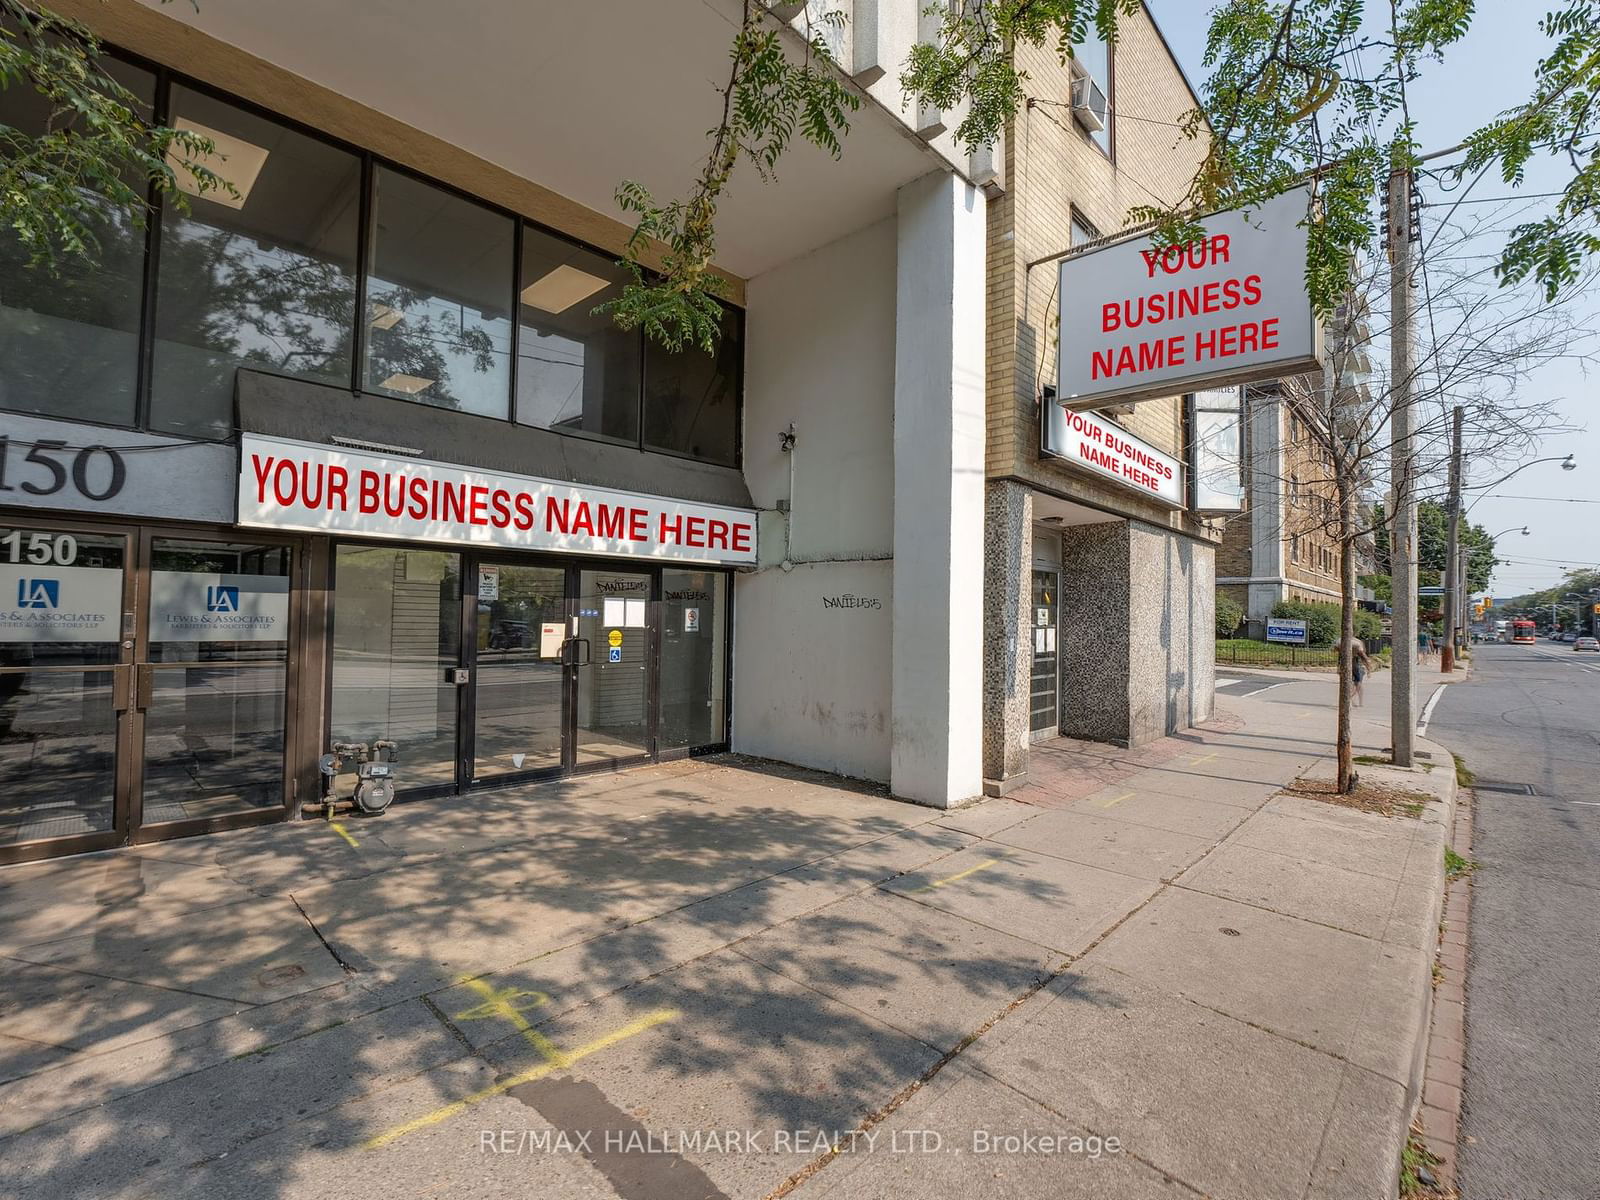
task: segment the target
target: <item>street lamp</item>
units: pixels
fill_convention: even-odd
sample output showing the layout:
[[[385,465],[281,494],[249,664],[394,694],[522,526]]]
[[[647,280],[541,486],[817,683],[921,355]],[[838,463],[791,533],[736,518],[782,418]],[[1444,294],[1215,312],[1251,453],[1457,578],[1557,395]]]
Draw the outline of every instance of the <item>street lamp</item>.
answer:
[[[1526,525],[1521,527],[1512,527],[1495,534],[1491,535],[1490,540],[1496,540],[1508,533],[1515,532],[1519,532],[1524,536],[1530,536],[1530,531]]]
[[[1533,466],[1545,463],[1560,462],[1562,471],[1572,471],[1577,469],[1574,454],[1569,454],[1563,457],[1557,456],[1533,460],[1518,467],[1490,484],[1469,489],[1482,492],[1467,508],[1468,513],[1480,500],[1487,498],[1487,493],[1510,479],[1520,472]]]

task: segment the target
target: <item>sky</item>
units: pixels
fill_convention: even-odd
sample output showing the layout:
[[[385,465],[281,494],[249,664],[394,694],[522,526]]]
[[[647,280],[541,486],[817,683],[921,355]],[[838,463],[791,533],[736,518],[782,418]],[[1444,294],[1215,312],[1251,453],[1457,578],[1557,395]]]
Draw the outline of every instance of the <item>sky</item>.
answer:
[[[1600,566],[1600,420],[1591,411],[1599,363],[1565,361],[1538,366],[1525,384],[1523,399],[1544,399],[1562,423],[1582,430],[1548,438],[1528,460],[1573,454],[1578,468],[1566,472],[1555,462],[1531,466],[1500,486],[1486,487],[1517,464],[1468,472],[1469,519],[1497,537],[1497,553],[1503,560],[1491,583],[1491,594],[1507,597],[1559,584],[1566,569]],[[1526,3],[1492,0],[1480,4],[1469,35],[1450,50],[1444,64],[1426,63],[1423,77],[1409,88],[1410,105],[1424,152],[1457,145],[1466,134],[1531,93],[1534,68],[1549,42],[1538,30],[1538,19],[1551,5],[1543,0]],[[1202,61],[1212,5],[1202,0],[1146,0],[1184,70],[1198,90],[1206,75]],[[1483,179],[1455,214],[1489,226],[1451,253],[1496,254],[1503,245],[1513,210],[1526,216],[1542,209],[1537,199],[1515,209],[1488,201],[1515,193],[1493,173]],[[1565,183],[1559,164],[1552,160],[1532,165],[1520,192],[1532,194],[1557,190]],[[1583,326],[1600,327],[1600,296],[1582,295],[1574,301],[1574,315]],[[1423,236],[1425,243],[1447,211],[1453,196],[1423,211]],[[1388,12],[1387,0],[1367,0],[1374,19]],[[1442,200],[1435,190],[1425,200]]]

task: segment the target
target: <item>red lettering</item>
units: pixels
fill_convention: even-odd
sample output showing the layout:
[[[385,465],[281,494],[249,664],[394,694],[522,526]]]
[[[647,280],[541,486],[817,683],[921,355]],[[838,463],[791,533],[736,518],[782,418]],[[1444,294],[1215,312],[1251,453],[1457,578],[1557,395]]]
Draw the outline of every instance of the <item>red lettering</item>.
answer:
[[[1114,303],[1104,304],[1102,310],[1102,330],[1107,333],[1115,331],[1121,324],[1121,305]]]
[[[429,481],[419,476],[414,476],[409,479],[407,489],[408,497],[407,514],[414,520],[426,520],[429,514]]]
[[[660,516],[658,540],[663,545],[673,542],[681,542],[683,534],[683,518],[679,516],[669,517],[665,512]]]
[[[686,522],[686,529],[685,544],[692,547],[705,547],[705,531],[706,519],[702,517],[690,516]]]
[[[602,503],[598,507],[597,533],[602,537],[620,539],[623,535],[626,509],[621,506],[610,506]]]
[[[716,519],[710,519],[708,523],[708,531],[707,542],[708,548],[714,548],[727,549],[728,543],[728,526],[726,522]]]
[[[515,505],[516,517],[513,523],[517,529],[525,531],[531,529],[535,522],[536,518],[534,499],[529,493],[519,492],[515,498]]]
[[[1262,297],[1259,275],[1252,274],[1244,279],[1243,286],[1244,301],[1247,306],[1253,306],[1259,303]]]
[[[270,456],[264,458],[257,454],[252,454],[252,464],[255,475],[257,488],[257,504],[264,504],[265,500],[268,477],[272,470],[274,459]]]
[[[474,525],[484,525],[488,523],[487,516],[487,507],[488,487],[481,485],[473,485],[469,491],[469,499],[468,521]]]
[[[629,509],[629,518],[628,535],[631,540],[642,542],[648,540],[648,514],[646,510],[637,508]]]
[[[1096,351],[1092,353],[1092,370],[1091,379],[1113,376],[1114,372],[1113,367],[1113,351],[1109,350],[1103,351]]]
[[[406,477],[387,473],[383,476],[382,503],[384,512],[391,518],[397,518],[404,514],[405,506],[407,481]]]
[[[1279,318],[1270,318],[1261,323],[1262,338],[1261,343],[1262,350],[1270,350],[1278,348],[1279,344],[1278,330]]]
[[[379,480],[376,472],[363,468],[358,475],[358,511],[363,514],[377,513],[379,506]]]
[[[592,517],[587,501],[579,500],[572,524],[573,533],[586,532],[592,537],[595,533]]]
[[[339,511],[348,511],[348,471],[344,466],[334,465],[329,469],[328,506],[331,511],[334,506],[333,500],[337,497]]]
[[[442,481],[442,513],[436,514],[440,519],[460,523],[466,522],[467,494],[467,484],[453,484],[448,481]]]
[[[750,535],[753,527],[747,523],[735,523],[732,528],[732,550],[744,552],[751,550]]]
[[[558,528],[561,533],[565,534],[569,532],[569,500],[563,499],[558,503],[554,496],[547,496],[545,510],[545,524],[547,532],[555,532]]]
[[[492,492],[491,501],[493,511],[491,522],[496,528],[505,529],[511,522],[511,513],[509,505],[510,495],[506,490],[497,488]]]

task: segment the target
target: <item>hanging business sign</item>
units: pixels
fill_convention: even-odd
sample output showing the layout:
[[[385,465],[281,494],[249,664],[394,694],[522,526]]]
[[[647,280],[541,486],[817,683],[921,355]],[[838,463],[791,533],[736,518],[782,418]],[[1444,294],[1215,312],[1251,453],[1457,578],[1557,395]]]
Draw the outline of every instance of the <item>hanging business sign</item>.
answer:
[[[1310,200],[1307,188],[1297,188],[1247,212],[1229,211],[1201,221],[1205,236],[1186,245],[1156,248],[1147,235],[1135,235],[1067,257],[1060,265],[1059,369],[1058,400],[1065,407],[1079,409],[1180,394],[1200,389],[1297,374],[1320,367],[1321,335],[1304,282],[1308,234],[1303,225]]]
[[[1043,451],[1103,476],[1146,496],[1177,507],[1184,506],[1184,488],[1181,465],[1178,460],[1166,454],[1107,419],[1093,413],[1071,411],[1052,405],[1046,407]]]
[[[724,564],[753,564],[756,560],[756,514],[752,511],[488,471],[421,459],[397,458],[246,433],[241,436],[237,523],[244,526],[512,548]]]

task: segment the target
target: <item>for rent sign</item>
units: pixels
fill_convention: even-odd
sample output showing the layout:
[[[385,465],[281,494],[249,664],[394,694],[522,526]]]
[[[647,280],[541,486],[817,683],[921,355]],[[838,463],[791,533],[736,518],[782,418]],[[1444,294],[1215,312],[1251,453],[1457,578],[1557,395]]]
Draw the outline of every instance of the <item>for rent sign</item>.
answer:
[[[418,459],[395,458],[250,434],[242,436],[238,500],[239,525],[558,551],[741,565],[756,562],[756,514],[750,511],[493,472]]]
[[[1053,405],[1045,414],[1044,451],[1105,476],[1140,493],[1178,507],[1184,506],[1184,490],[1180,462],[1109,421],[1092,413],[1065,410]]]
[[[1187,245],[1156,248],[1148,237],[1137,236],[1066,258],[1060,268],[1059,402],[1068,408],[1089,408],[1109,402],[1144,399],[1301,372],[1319,365],[1320,335],[1305,288],[1307,190],[1302,188],[1275,198],[1254,211],[1222,213],[1203,222],[1205,237]]]

